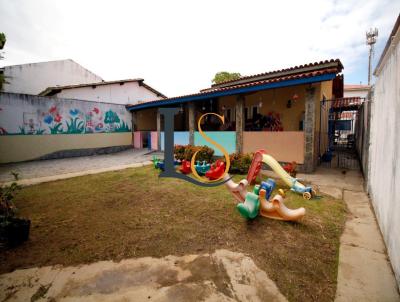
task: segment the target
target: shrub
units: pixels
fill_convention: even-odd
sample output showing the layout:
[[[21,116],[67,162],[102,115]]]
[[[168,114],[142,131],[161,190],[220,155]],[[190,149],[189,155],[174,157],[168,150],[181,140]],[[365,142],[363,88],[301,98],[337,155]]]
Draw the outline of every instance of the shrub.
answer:
[[[174,148],[174,153],[175,157],[177,160],[181,160],[185,159],[185,156],[184,155],[186,146],[182,145],[175,145]]]
[[[241,154],[239,153],[234,153],[230,155],[230,167],[229,172],[233,174],[247,174],[248,170],[250,167],[252,161],[253,155],[252,153]]]
[[[206,146],[192,146],[188,145],[184,146],[180,145],[175,145],[174,150],[174,154],[176,159],[179,160],[191,160],[193,156],[196,151],[199,151],[196,157],[196,160],[202,161],[211,162],[212,158],[214,154],[214,150]]]

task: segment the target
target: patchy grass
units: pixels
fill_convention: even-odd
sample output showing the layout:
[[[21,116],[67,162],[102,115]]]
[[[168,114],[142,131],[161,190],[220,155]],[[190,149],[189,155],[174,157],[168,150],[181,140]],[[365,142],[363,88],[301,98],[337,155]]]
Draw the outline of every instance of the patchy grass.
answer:
[[[289,192],[286,201],[287,206],[293,208],[304,206],[308,212],[300,223],[285,222],[259,217],[252,221],[245,221],[237,212],[234,200],[224,186],[213,188],[203,188],[175,179],[159,179],[157,170],[147,167],[74,178],[24,188],[18,197],[16,202],[22,216],[29,217],[32,221],[30,241],[15,249],[0,253],[0,272],[4,273],[19,268],[57,264],[73,265],[111,259],[117,261],[124,258],[149,256],[160,257],[172,254],[177,255],[205,253],[223,248],[248,254],[276,282],[282,293],[292,301],[332,301],[335,295],[338,262],[339,238],[342,232],[345,218],[345,207],[343,202],[326,196],[318,200],[305,201],[300,195]]]

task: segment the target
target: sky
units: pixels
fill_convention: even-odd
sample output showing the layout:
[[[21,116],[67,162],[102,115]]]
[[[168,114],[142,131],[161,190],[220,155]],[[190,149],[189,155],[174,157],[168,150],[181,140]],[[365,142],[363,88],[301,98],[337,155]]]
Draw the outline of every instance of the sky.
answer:
[[[292,0],[266,1],[204,0],[200,1],[178,0],[105,1],[93,0],[0,0],[0,31],[6,34],[7,40],[4,52],[5,59],[0,62],[2,66],[71,58],[107,81],[132,78],[144,78],[146,83],[170,97],[195,92],[210,86],[215,73],[221,71],[238,72],[245,76],[338,57],[343,62],[345,83],[367,84],[368,62],[368,48],[365,42],[365,32],[372,27],[377,27],[379,31],[378,41],[375,47],[374,66],[378,60],[400,11],[400,0],[309,0],[300,1]]]

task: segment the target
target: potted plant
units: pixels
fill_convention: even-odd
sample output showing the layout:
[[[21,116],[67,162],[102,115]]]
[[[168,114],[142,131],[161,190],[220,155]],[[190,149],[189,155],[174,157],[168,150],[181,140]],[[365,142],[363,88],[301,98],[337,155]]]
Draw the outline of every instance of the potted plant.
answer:
[[[8,186],[0,187],[0,243],[6,246],[13,247],[17,246],[25,241],[29,239],[30,224],[30,220],[19,218],[16,217],[17,208],[15,206],[14,201],[17,194],[22,188],[14,181],[12,184]],[[18,180],[18,173],[12,173],[15,179]]]

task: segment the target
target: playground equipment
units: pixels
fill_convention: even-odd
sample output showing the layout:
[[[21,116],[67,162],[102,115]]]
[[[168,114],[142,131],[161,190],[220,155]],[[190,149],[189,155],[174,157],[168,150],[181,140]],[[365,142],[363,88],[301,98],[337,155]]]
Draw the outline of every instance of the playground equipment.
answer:
[[[260,205],[260,215],[264,217],[281,220],[290,221],[296,221],[300,219],[304,216],[306,212],[303,207],[296,209],[290,209],[285,206],[283,202],[283,198],[285,197],[283,190],[280,190],[279,194],[276,194],[269,202],[266,198],[266,191],[262,188],[259,193]]]
[[[278,192],[269,202],[269,197],[275,187],[275,182],[272,178],[267,180],[259,185],[255,185],[253,192],[247,192],[243,202],[241,202],[236,206],[239,212],[245,219],[254,219],[259,214],[264,217],[280,220],[289,221],[296,221],[302,218],[306,212],[303,207],[296,209],[290,209],[285,206],[283,201],[285,194],[281,188]],[[227,186],[236,192],[239,191],[240,185],[239,183],[235,188],[232,183]]]
[[[191,172],[191,165],[190,161],[184,160],[182,160],[182,163],[180,169],[179,169],[181,173],[186,174],[190,174]]]
[[[290,187],[292,191],[302,194],[304,199],[308,200],[317,194],[311,187],[307,187],[302,184],[295,178],[289,175],[275,159],[270,155],[266,154],[266,150],[258,150],[254,155],[251,165],[249,169],[247,179],[250,184],[254,182],[261,168],[262,163],[264,163],[271,167],[272,170]]]
[[[258,150],[255,154],[248,172],[247,178],[242,180],[238,183],[235,183],[228,174],[224,176],[225,185],[238,202],[237,208],[240,214],[247,219],[253,219],[259,214],[264,217],[287,221],[296,221],[302,218],[306,212],[304,208],[292,209],[287,208],[284,203],[285,193],[282,189],[279,189],[277,194],[271,199],[271,195],[276,186],[275,180],[269,178],[260,184],[254,186],[253,192],[247,192],[248,185],[255,182],[256,178],[260,171],[262,162],[268,165],[284,180],[284,182],[290,187],[292,191],[303,194],[303,198],[308,199],[315,194],[311,187],[306,187],[288,174],[272,156],[266,154],[265,150]]]
[[[210,164],[209,164],[204,161],[203,162],[197,161],[195,167],[196,170],[199,175],[204,175],[210,170],[211,166]]]
[[[210,180],[214,180],[218,179],[224,174],[225,170],[225,162],[221,161],[222,160],[217,160],[205,174],[206,177]]]
[[[152,160],[154,167],[154,168],[159,169],[163,171],[165,170],[165,168],[164,161],[160,159],[159,159],[155,156],[153,156]],[[180,161],[176,160],[174,162],[174,166],[180,165],[181,163]]]

